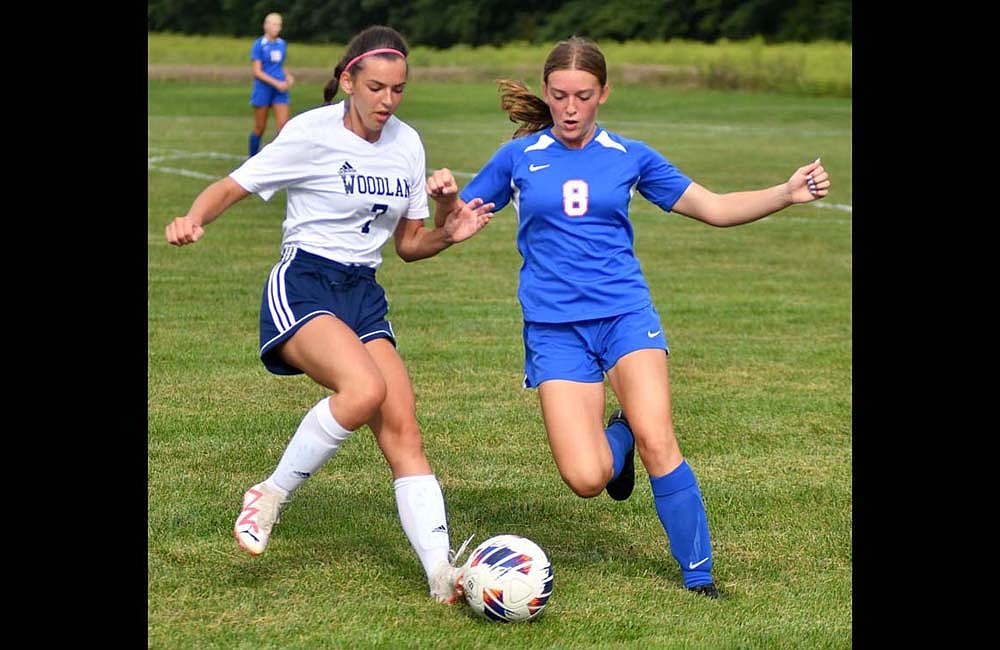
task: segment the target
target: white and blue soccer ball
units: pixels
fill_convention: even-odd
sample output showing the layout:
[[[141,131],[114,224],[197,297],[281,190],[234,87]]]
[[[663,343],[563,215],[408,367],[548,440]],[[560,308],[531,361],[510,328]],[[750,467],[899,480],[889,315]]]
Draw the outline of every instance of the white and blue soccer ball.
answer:
[[[551,564],[544,550],[532,540],[519,535],[505,534],[492,537],[479,544],[471,553],[464,565],[461,583],[466,601],[474,612],[490,620],[504,622],[520,622],[533,620],[542,613],[552,593],[553,577]]]

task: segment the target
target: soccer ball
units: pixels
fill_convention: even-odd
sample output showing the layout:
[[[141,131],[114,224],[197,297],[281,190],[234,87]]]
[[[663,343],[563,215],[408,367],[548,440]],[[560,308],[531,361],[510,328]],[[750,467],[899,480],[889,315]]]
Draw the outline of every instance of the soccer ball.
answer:
[[[552,567],[543,549],[530,539],[517,535],[505,534],[492,537],[479,544],[471,553],[463,568],[461,585],[466,601],[474,612],[490,620],[505,622],[519,622],[532,620],[541,614],[551,596],[553,583]]]

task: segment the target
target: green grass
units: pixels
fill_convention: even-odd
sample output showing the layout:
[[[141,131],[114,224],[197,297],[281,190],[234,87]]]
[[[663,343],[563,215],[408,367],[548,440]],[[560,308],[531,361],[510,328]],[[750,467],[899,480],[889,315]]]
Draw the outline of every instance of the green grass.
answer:
[[[252,121],[247,102],[250,85],[150,82],[148,113],[148,646],[152,648],[637,648],[850,648],[852,644],[852,211],[851,105],[850,100],[633,87],[615,90],[600,114],[602,125],[653,145],[698,182],[720,192],[783,182],[796,167],[821,155],[834,180],[834,191],[822,203],[795,207],[753,224],[723,231],[659,210],[637,196],[633,208],[637,249],[670,340],[674,418],[682,448],[698,475],[712,527],[716,579],[725,598],[714,603],[684,592],[642,470],[629,502],[577,498],[563,484],[550,457],[535,392],[523,389],[514,212],[508,207],[478,236],[429,260],[404,265],[388,245],[379,278],[388,292],[392,322],[414,383],[426,450],[446,493],[453,546],[469,535],[521,532],[547,548],[555,571],[554,595],[542,617],[532,624],[504,626],[474,618],[465,606],[438,606],[428,597],[423,572],[398,523],[388,468],[365,427],[294,497],[264,556],[253,560],[238,550],[230,532],[242,492],[271,472],[301,416],[324,392],[307,378],[269,376],[256,357],[259,290],[279,251],[284,192],[265,202],[252,196],[226,212],[196,245],[178,249],[164,243],[163,229],[210,181],[238,166]],[[447,166],[463,175],[476,171],[513,129],[497,106],[494,85],[411,83],[399,115],[421,131],[431,167]],[[293,92],[293,113],[317,104],[321,86],[302,83]]]
[[[804,95],[850,97],[852,93],[852,44],[839,42],[765,44],[760,37],[743,41],[722,40],[714,44],[691,41],[600,43],[609,65],[610,82],[614,85],[630,85],[629,77],[620,73],[622,65],[667,66],[680,70],[662,75],[663,83],[695,84],[710,88],[752,90]],[[533,82],[540,78],[544,61],[553,43],[512,43],[501,47],[489,46],[473,47],[461,45],[442,50],[417,46],[412,48],[409,59],[413,69],[466,66],[488,71],[488,76],[511,75]],[[250,40],[223,36],[194,36],[153,32],[148,35],[148,64],[248,66]],[[332,68],[344,52],[344,44],[315,44],[290,42],[288,68]],[[640,83],[648,85],[651,77],[645,75]],[[695,70],[693,76],[682,70]]]

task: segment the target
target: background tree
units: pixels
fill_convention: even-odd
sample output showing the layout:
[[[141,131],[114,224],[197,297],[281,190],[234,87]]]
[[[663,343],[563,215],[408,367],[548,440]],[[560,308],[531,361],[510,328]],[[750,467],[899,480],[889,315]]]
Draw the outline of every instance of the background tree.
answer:
[[[455,0],[447,4],[438,0],[149,0],[147,30],[158,31],[250,37],[260,33],[263,17],[272,10],[282,13],[286,21],[282,36],[289,40],[320,43],[345,43],[362,28],[378,23],[391,25],[406,34],[411,44],[445,49],[454,45],[501,45],[510,41],[549,42],[577,34],[600,40],[626,41],[631,40],[660,41],[679,39],[712,42],[722,38],[738,41],[760,36],[766,42],[831,40],[851,42],[852,1],[848,0]]]

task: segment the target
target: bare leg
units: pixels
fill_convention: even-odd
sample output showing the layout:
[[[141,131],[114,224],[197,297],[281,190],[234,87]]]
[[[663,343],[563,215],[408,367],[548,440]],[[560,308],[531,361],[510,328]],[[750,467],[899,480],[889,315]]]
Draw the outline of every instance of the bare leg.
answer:
[[[289,104],[275,104],[272,106],[275,118],[275,124],[276,136],[280,131],[289,119]]]
[[[406,367],[393,345],[387,339],[377,339],[365,345],[386,384],[387,397],[376,414],[368,422],[389,465],[394,479],[410,475],[431,473],[431,467],[425,455],[420,431],[416,418],[416,406],[411,382]]]
[[[672,421],[667,356],[661,349],[643,349],[624,355],[607,374],[612,387],[624,411],[636,441],[636,448],[648,473],[652,476],[661,476],[675,469],[683,460],[675,434]]]
[[[649,475],[654,504],[659,519],[669,540],[671,553],[679,565],[685,587],[711,598],[719,597],[711,574],[713,563],[710,534],[706,512],[696,477],[692,469],[682,456],[672,422],[667,358],[662,350],[647,349],[634,351],[622,357],[608,373],[612,387],[622,406],[634,436],[637,450]]]
[[[577,495],[587,498],[600,494],[612,476],[612,459],[611,452],[604,430],[605,395],[603,382],[585,383],[566,380],[551,380],[540,383],[538,389],[543,418],[554,460],[563,480]]]
[[[329,401],[333,417],[345,428],[353,431],[372,418],[378,411],[386,396],[386,383],[375,361],[353,331],[339,319],[328,315],[322,315],[311,320],[300,328],[281,348],[282,358],[288,363],[300,369],[316,382],[334,392]]]
[[[262,137],[265,131],[268,113],[270,106],[254,106],[254,124],[253,133],[257,135],[258,138]]]
[[[249,489],[244,495],[242,509],[234,527],[234,534],[241,547],[256,556],[266,551],[273,525],[278,523],[280,512],[292,494],[335,454],[340,445],[358,427],[373,416],[385,398],[386,388],[378,368],[354,332],[338,319],[324,314],[307,322],[281,346],[280,353],[286,362],[300,369],[318,383],[335,392],[332,397],[322,399],[305,414],[270,477]]]
[[[410,379],[403,361],[393,345],[387,339],[377,339],[365,345],[381,373],[387,386],[387,396],[378,412],[368,423],[375,435],[378,444],[391,469],[398,513],[403,530],[421,562],[427,578],[431,596],[441,602],[452,602],[457,599],[455,570],[449,563],[450,536],[444,499],[441,487],[426,457],[416,416],[415,399]]]

